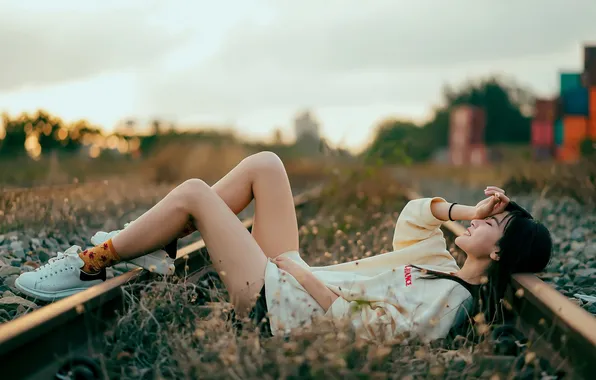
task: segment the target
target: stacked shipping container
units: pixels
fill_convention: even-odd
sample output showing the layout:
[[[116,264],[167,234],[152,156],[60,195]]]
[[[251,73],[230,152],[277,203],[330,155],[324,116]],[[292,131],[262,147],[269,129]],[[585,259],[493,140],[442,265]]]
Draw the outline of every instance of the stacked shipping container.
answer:
[[[586,77],[582,73],[572,72],[561,72],[560,77],[561,120],[558,126],[562,126],[562,131],[558,133],[555,130],[555,135],[561,135],[556,148],[556,153],[557,157],[560,161],[571,162],[577,161],[581,156],[581,143],[588,137],[589,113],[589,90],[584,85]]]
[[[571,162],[578,161],[581,156],[581,145],[586,140],[591,140],[596,145],[596,46],[584,46],[584,72],[561,72],[559,80],[560,89],[559,94],[555,99],[537,99],[535,105],[535,112],[531,127],[531,142],[535,159],[546,159],[555,155],[560,161]],[[450,161],[456,165],[481,165],[487,162],[487,150],[484,142],[485,122],[484,110],[478,107],[469,105],[462,105],[452,110],[450,115],[449,150]]]
[[[537,160],[547,159],[551,157],[555,138],[554,133],[554,126],[557,113],[557,99],[548,100],[544,99],[537,99],[535,105],[535,115],[531,125],[532,147],[534,158]]]
[[[485,117],[484,110],[478,107],[469,105],[462,105],[453,109],[450,114],[449,152],[451,163],[458,166],[463,165],[482,165],[486,163],[487,159],[486,147],[484,142],[485,122]]]
[[[596,142],[596,46],[585,46],[584,53],[584,77],[586,85],[588,89],[588,137],[594,142]]]
[[[596,141],[596,84],[590,88],[589,97],[589,128],[588,126],[589,133],[589,137],[594,141]]]
[[[596,46],[584,46],[584,73],[583,78],[585,87],[592,88],[596,87]]]

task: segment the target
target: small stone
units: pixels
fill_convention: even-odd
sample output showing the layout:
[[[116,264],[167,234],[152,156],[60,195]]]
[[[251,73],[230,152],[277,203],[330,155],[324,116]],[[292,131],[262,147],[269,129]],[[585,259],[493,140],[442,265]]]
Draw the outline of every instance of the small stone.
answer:
[[[3,292],[2,296],[5,297],[9,297],[16,296],[15,294],[8,290],[7,290]]]
[[[11,265],[15,267],[20,267],[22,263],[22,260],[18,259],[15,259],[11,260]]]
[[[4,235],[0,235],[0,244],[2,244],[4,242],[5,238],[5,236]]]
[[[578,259],[572,258],[567,261],[567,262],[564,266],[567,271],[573,270],[579,266],[580,265],[580,261]]]
[[[0,308],[12,310],[15,309],[20,305],[30,309],[37,309],[39,306],[32,302],[21,297],[17,296],[12,296],[10,297],[6,297],[0,298]]]
[[[54,252],[59,250],[60,249],[60,245],[56,239],[52,237],[53,238],[46,239],[45,241],[47,248],[49,248],[50,251]]]
[[[588,244],[583,251],[584,256],[589,259],[592,259],[596,258],[596,243],[591,243],[593,244]]]
[[[34,248],[40,247],[42,244],[40,239],[38,238],[32,238],[30,242],[31,246]]]
[[[16,250],[11,254],[16,257],[22,259],[26,259],[26,254],[24,250]]]
[[[38,256],[41,263],[47,263],[49,259],[53,257],[47,249],[43,248],[39,248],[37,251]]]
[[[585,235],[586,235],[586,231],[583,228],[579,227],[572,230],[570,237],[574,240],[579,240],[579,241],[583,240]]]
[[[579,277],[591,277],[595,275],[596,275],[596,268],[587,268],[585,269],[579,269],[575,271],[575,275]]]
[[[10,245],[11,249],[14,251],[20,250],[24,250],[23,245],[24,244],[20,241],[13,241]]]
[[[10,289],[16,292],[18,292],[18,290],[15,286],[14,284],[19,275],[13,274],[15,275],[10,275],[4,278],[4,285],[8,286],[9,288]]]
[[[20,274],[21,272],[20,268],[15,267],[11,266],[4,266],[0,268],[0,276],[4,277],[16,274]]]
[[[21,268],[22,271],[25,272],[30,272],[36,269],[36,267],[30,265],[24,264]]]

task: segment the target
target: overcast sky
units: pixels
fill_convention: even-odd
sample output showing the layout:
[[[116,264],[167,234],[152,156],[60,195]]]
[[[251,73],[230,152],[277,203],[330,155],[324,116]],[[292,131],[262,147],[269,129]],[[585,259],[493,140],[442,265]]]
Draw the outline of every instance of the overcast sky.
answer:
[[[12,114],[43,108],[67,120],[84,117],[109,129],[120,119],[132,116],[144,119],[154,117],[180,122],[234,123],[242,132],[258,136],[269,136],[274,126],[281,126],[290,137],[293,114],[305,107],[311,107],[321,122],[324,134],[334,143],[357,147],[368,138],[375,123],[389,116],[424,118],[439,101],[444,83],[459,84],[467,78],[496,72],[507,74],[541,94],[550,95],[558,90],[558,70],[579,70],[583,63],[583,41],[596,42],[596,0],[482,0],[374,0],[220,0],[216,1],[188,0],[79,1],[71,0],[0,0],[0,109]]]

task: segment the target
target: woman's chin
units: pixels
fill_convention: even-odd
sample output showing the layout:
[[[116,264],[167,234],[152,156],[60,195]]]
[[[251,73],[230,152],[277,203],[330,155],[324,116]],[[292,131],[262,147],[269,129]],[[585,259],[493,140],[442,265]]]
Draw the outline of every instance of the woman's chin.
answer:
[[[463,249],[463,247],[461,245],[461,243],[464,243],[465,246],[465,242],[469,236],[467,235],[461,235],[457,237],[456,238],[454,241],[455,245],[461,249]]]

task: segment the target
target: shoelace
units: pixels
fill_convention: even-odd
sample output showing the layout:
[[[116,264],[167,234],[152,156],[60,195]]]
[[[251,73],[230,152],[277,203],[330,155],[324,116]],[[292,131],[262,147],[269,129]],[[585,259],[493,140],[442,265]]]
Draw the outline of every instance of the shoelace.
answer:
[[[53,269],[54,266],[58,261],[63,260],[70,256],[78,254],[81,250],[80,246],[74,245],[69,248],[63,252],[57,252],[57,256],[53,258],[49,259],[47,263],[35,269],[36,272],[44,272]]]

